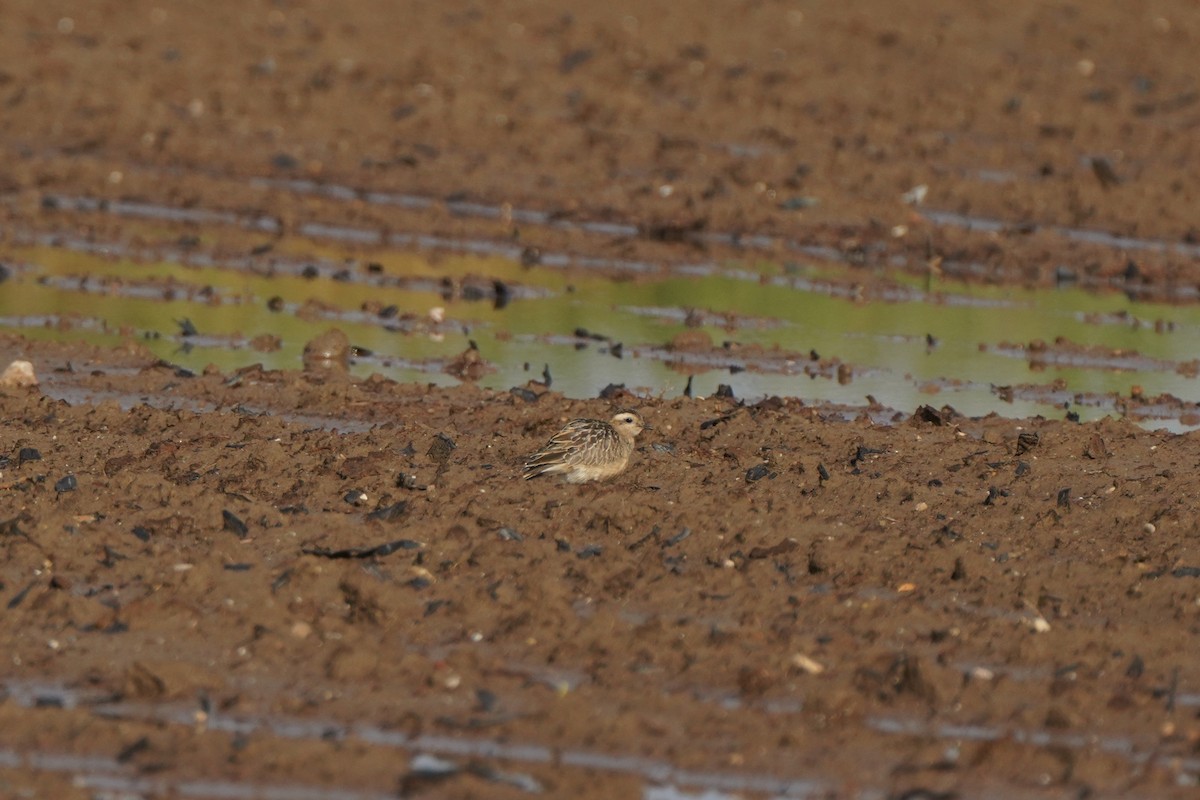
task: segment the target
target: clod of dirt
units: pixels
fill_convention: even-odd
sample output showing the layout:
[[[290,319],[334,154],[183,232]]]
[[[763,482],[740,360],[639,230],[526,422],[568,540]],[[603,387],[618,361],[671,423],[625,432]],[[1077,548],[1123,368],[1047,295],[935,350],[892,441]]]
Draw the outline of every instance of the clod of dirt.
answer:
[[[335,370],[343,373],[348,369],[351,347],[348,335],[335,328],[318,335],[305,344],[302,359],[305,371]]]
[[[673,337],[668,345],[668,349],[674,352],[709,352],[715,347],[710,335],[706,331],[690,329],[680,332]]]
[[[462,380],[475,381],[496,370],[496,368],[484,359],[473,340],[467,349],[446,364],[443,371]]]

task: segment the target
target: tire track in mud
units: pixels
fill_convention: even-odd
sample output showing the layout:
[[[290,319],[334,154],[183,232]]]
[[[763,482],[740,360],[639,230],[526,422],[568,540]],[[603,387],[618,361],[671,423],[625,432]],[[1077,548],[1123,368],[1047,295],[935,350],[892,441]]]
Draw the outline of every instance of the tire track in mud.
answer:
[[[411,214],[444,213],[454,218],[515,225],[583,235],[605,242],[639,239],[726,248],[735,253],[789,253],[823,262],[854,267],[892,267],[920,276],[932,275],[993,281],[1004,274],[984,262],[929,252],[919,255],[856,224],[838,224],[835,229],[841,245],[816,244],[792,236],[738,231],[666,229],[629,222],[580,218],[560,212],[466,199],[452,189],[440,197],[355,186],[334,181],[258,175],[236,176],[214,169],[167,167],[130,161],[124,168],[157,177],[210,180],[225,185],[278,192],[295,197],[315,197],[341,205],[352,203]],[[1056,239],[1064,247],[1080,247],[1107,258],[1132,252],[1147,256],[1172,256],[1200,260],[1200,245],[1125,235],[1104,230],[1039,223],[1025,219],[1008,220],[923,207],[918,203],[907,206],[913,217],[937,229],[954,230],[985,243],[998,234],[1016,233],[1023,237],[1036,233]],[[488,241],[414,233],[398,233],[311,221],[299,223],[291,233],[363,245],[375,244],[471,252],[533,262],[546,267],[611,270],[637,273],[657,271],[656,263],[637,259],[598,258]],[[44,207],[63,201],[96,211],[107,205],[129,215],[143,214],[164,221],[233,225],[277,236],[285,231],[284,221],[269,215],[248,216],[217,209],[179,209],[150,202],[88,198],[58,198],[52,191],[43,197]],[[1140,298],[1184,302],[1200,301],[1200,289],[1189,283],[1146,281],[1143,274],[1099,276],[1060,267],[1054,272],[1054,283],[1096,290],[1119,290]],[[828,238],[831,226],[827,223],[811,226],[814,238]],[[36,157],[47,162],[69,157],[50,150]],[[100,164],[101,156],[72,154],[69,159],[85,158]],[[1009,277],[1016,283],[1025,283],[1026,275],[1018,272]],[[703,261],[699,267],[708,272],[714,265]],[[9,144],[27,155],[30,148]],[[898,198],[897,209],[907,208]]]
[[[445,779],[467,770],[466,764],[479,761],[508,763],[535,770],[533,774],[475,767],[475,775],[538,795],[544,791],[537,770],[559,774],[562,769],[632,777],[644,782],[644,790],[666,787],[685,792],[752,794],[791,798],[822,798],[834,793],[857,800],[880,800],[888,794],[881,788],[858,785],[850,792],[821,777],[801,778],[717,770],[701,771],[678,767],[666,761],[627,754],[600,752],[498,738],[453,736],[385,729],[370,725],[283,716],[253,716],[219,713],[215,708],[130,702],[99,692],[80,692],[61,686],[10,681],[0,684],[0,695],[18,707],[48,714],[75,709],[85,711],[102,724],[121,721],[191,729],[194,735],[219,734],[317,742],[353,742],[411,754],[410,771],[432,768],[429,759],[435,758],[442,773],[424,776]],[[127,759],[0,748],[0,766],[76,774],[76,783],[90,788],[131,791],[175,791],[186,797],[250,798],[266,795],[284,800],[308,800],[311,796],[341,800],[367,800],[388,795],[342,787],[318,787],[301,784],[267,785],[250,781],[198,781],[161,774],[153,778],[131,775]],[[930,724],[917,717],[874,716],[865,721],[872,732],[889,739],[989,742],[1006,741],[1036,749],[1050,747],[1084,753],[1099,753],[1134,767],[1166,766],[1185,771],[1200,771],[1200,758],[1180,757],[1128,737],[1025,729],[1019,726]],[[773,713],[784,717],[799,710]]]

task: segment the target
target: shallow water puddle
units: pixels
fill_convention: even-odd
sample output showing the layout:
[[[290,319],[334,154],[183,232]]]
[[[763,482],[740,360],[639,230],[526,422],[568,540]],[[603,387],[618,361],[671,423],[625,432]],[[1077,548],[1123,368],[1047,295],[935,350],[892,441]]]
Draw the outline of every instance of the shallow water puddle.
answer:
[[[1098,294],[1074,289],[1041,292],[910,281],[862,290],[846,267],[828,262],[648,264],[550,253],[525,266],[514,246],[348,229],[308,224],[306,238],[283,239],[256,253],[221,244],[231,229],[271,232],[268,220],[222,212],[127,203],[104,206],[106,213],[132,217],[125,234],[130,241],[162,240],[162,226],[190,225],[187,236],[174,232],[159,248],[6,230],[0,325],[32,338],[75,339],[110,344],[136,338],[162,358],[194,371],[211,364],[227,371],[259,362],[269,368],[299,368],[304,343],[331,326],[343,329],[360,352],[351,370],[362,377],[377,372],[398,380],[451,384],[458,380],[443,369],[474,342],[493,370],[479,378],[484,386],[504,389],[549,376],[553,388],[576,397],[593,397],[610,383],[654,395],[712,394],[723,384],[748,400],[773,394],[846,405],[876,404],[908,412],[920,405],[952,405],[962,413],[1061,417],[1069,411],[1085,419],[1123,412],[1151,427],[1187,428],[1199,424],[1200,308],[1138,301],[1117,293]],[[61,213],[91,213],[100,208],[93,200],[59,199]],[[414,254],[407,245],[435,253]]]

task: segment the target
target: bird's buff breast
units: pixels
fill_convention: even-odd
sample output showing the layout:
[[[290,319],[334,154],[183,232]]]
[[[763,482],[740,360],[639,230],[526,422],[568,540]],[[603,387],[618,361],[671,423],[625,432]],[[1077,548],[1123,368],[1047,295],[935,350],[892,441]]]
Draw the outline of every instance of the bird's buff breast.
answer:
[[[577,465],[563,476],[567,483],[582,483],[605,479],[616,475],[624,470],[628,462],[628,455],[618,461],[614,461],[603,464],[591,465]]]

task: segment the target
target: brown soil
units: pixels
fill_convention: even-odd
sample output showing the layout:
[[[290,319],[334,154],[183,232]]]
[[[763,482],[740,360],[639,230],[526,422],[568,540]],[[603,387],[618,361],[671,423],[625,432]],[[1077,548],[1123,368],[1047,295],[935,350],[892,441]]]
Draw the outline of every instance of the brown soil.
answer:
[[[176,795],[199,780],[433,796],[633,797],[660,783],[691,793],[840,797],[1191,796],[1200,774],[1200,567],[1194,437],[1149,432],[1129,424],[964,418],[928,407],[890,426],[791,401],[568,399],[533,385],[513,394],[348,380],[336,370],[189,375],[129,347],[119,353],[1,338],[0,361],[31,359],[43,385],[0,393],[0,796],[93,797],[105,775],[148,795]],[[42,200],[51,195],[110,197],[267,214],[284,221],[284,237],[309,220],[519,241],[523,246],[683,262],[699,247],[736,252],[705,233],[753,233],[833,248],[868,267],[904,254],[910,266],[1020,283],[1116,279],[1124,288],[1195,285],[1195,259],[1183,252],[1104,249],[1062,236],[1063,225],[1186,244],[1194,240],[1197,13],[1186,0],[1139,4],[861,2],[853,4],[550,3],[90,3],[64,11],[30,0],[0,0],[1,228],[98,233],[112,220],[65,218]],[[520,462],[570,416],[605,416],[614,404],[637,404],[651,424],[627,473],[597,486],[520,481]],[[347,186],[486,202],[635,226],[637,235],[603,238],[551,226],[309,198],[249,182],[262,176],[316,178]],[[1011,225],[992,235],[932,227],[900,194],[928,183],[926,206],[998,217]],[[67,767],[44,754],[109,759]],[[1009,171],[1006,183],[983,180],[981,170]]]

